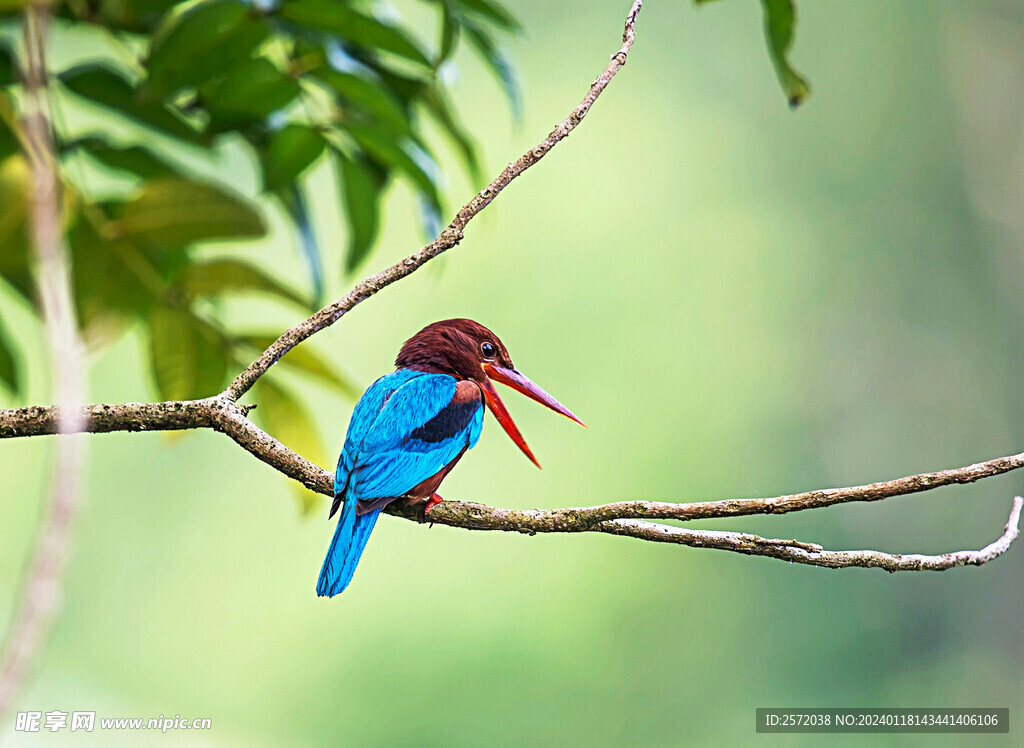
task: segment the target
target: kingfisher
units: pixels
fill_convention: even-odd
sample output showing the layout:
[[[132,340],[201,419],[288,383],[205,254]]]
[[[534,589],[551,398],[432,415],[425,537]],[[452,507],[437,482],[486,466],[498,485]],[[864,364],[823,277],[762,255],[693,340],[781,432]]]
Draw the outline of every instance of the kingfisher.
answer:
[[[433,322],[404,343],[396,359],[396,370],[376,380],[355,405],[336,471],[330,518],[341,509],[337,526],[321,569],[317,587],[318,596],[332,597],[346,590],[381,511],[391,502],[400,500],[413,504],[425,502],[424,514],[443,500],[437,493],[440,483],[481,436],[485,404],[514,443],[539,468],[539,464],[498,395],[493,382],[504,384],[583,426],[583,421],[516,369],[506,348],[493,332],[473,320],[459,318]]]

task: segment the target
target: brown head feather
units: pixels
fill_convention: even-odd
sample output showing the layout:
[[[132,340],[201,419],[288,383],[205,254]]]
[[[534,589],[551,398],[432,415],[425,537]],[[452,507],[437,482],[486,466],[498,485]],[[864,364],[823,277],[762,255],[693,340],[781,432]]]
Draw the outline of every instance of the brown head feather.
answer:
[[[486,327],[472,320],[461,318],[456,318],[436,322],[424,328],[405,343],[396,358],[396,367],[434,373],[450,374],[460,379],[468,379],[480,382],[487,379],[481,364],[488,362],[511,369],[515,368],[507,350],[498,337]],[[486,355],[486,345],[492,346],[494,353],[490,356]]]

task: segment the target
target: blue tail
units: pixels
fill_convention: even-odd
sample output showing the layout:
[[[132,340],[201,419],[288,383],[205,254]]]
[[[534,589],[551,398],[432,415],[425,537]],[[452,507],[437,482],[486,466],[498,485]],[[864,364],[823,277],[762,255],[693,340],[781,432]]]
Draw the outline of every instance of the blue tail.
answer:
[[[361,515],[356,514],[357,501],[351,499],[344,501],[336,530],[322,567],[317,586],[317,595],[332,597],[344,591],[351,581],[361,556],[381,510],[377,509]]]

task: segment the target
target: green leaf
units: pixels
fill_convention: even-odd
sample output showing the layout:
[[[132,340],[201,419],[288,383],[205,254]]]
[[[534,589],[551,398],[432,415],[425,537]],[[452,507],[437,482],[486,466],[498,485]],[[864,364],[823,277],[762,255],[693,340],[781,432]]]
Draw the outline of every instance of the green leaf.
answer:
[[[5,267],[4,260],[14,244],[21,244],[22,229],[27,213],[28,198],[30,186],[30,170],[27,162],[21,154],[16,153],[0,162],[0,236],[0,246],[4,251],[0,252],[0,268]]]
[[[0,121],[0,162],[12,155],[15,155],[18,151],[18,143],[2,121]]]
[[[451,0],[442,0],[441,6],[442,12],[442,21],[441,38],[438,53],[433,63],[433,68],[436,70],[451,57],[455,50],[458,39],[460,26],[458,18],[455,14]]]
[[[160,398],[171,400],[192,399],[214,395],[221,388],[228,370],[228,361],[220,332],[187,310],[161,306],[155,309],[149,320],[151,366]]]
[[[291,0],[283,3],[278,13],[282,17],[295,23],[327,32],[349,42],[393,53],[430,69],[430,63],[424,54],[402,30],[376,19],[361,14],[345,3],[334,0]]]
[[[520,89],[514,69],[508,59],[489,33],[479,25],[463,18],[463,27],[470,42],[477,50],[504,88],[513,116],[517,121],[521,119],[522,110]]]
[[[19,123],[18,115],[14,106],[14,102],[8,94],[0,89],[0,125],[5,126],[8,130],[12,131],[18,127]]]
[[[256,16],[249,5],[241,0],[206,0],[186,6],[182,12],[170,15],[154,34],[148,64],[149,76],[145,86],[146,91],[161,97],[187,86],[196,86],[251,58],[257,47],[269,34],[262,20]]]
[[[146,183],[138,197],[122,206],[119,217],[111,223],[111,229],[117,237],[142,239],[167,246],[180,246],[199,241],[261,237],[264,233],[264,226],[259,214],[248,202],[211,185],[177,178],[167,178]]]
[[[195,143],[201,141],[202,137],[194,128],[171,112],[168,108],[158,101],[146,101],[138,95],[135,87],[120,70],[102,64],[87,64],[74,67],[61,74],[59,78],[66,87],[76,94],[102,106],[112,109],[135,122],[150,126],[167,134]]]
[[[28,198],[30,187],[30,176],[28,164],[20,153],[15,153],[0,162],[0,236],[0,275],[28,300],[34,301],[34,284],[30,269],[27,234]]]
[[[87,215],[81,214],[68,232],[67,237],[72,261],[71,265],[75,300],[80,324],[90,339],[103,340],[120,331],[126,321],[134,317],[146,317],[163,294],[165,286],[156,267],[139,247],[127,240],[106,238]]]
[[[298,235],[299,249],[308,264],[313,294],[314,306],[322,306],[324,289],[323,266],[320,248],[317,241],[304,191],[301,186],[294,182],[275,193],[294,225]]]
[[[309,344],[303,343],[293,348],[280,359],[278,363],[308,375],[326,384],[353,401],[361,395],[360,387],[337,369],[336,365],[321,356],[319,352]],[[254,334],[238,336],[237,340],[247,346],[258,354],[267,349],[277,339],[277,335],[263,335]]]
[[[796,14],[792,0],[762,0],[765,30],[769,52],[779,80],[791,107],[797,107],[811,91],[806,80],[792,68],[788,60],[788,55],[793,43]]]
[[[8,157],[18,153],[20,149],[18,140],[7,122],[6,118],[2,117],[4,106],[10,106],[10,100],[4,92],[0,89],[0,162]],[[13,107],[10,111],[13,118]]]
[[[246,61],[227,72],[224,77],[203,85],[199,89],[201,100],[215,123],[214,130],[221,131],[240,125],[248,125],[254,120],[261,120],[290,103],[301,92],[298,83],[290,76],[284,73],[265,57]]]
[[[161,18],[176,4],[175,0],[95,0],[91,2],[64,2],[55,4],[55,10],[58,17],[84,21],[107,28],[149,34],[157,27]]]
[[[9,85],[18,82],[19,75],[14,57],[11,51],[3,40],[0,40],[0,86]]]
[[[310,307],[309,301],[252,265],[229,259],[222,259],[188,265],[182,278],[182,283],[189,296],[217,296],[224,293],[239,292],[257,292],[270,294],[305,307]]]
[[[304,125],[292,123],[273,133],[266,148],[259,150],[263,168],[264,190],[275,191],[293,182],[323,153],[326,144],[322,135],[314,128]]]
[[[482,181],[482,173],[478,159],[476,146],[468,133],[460,123],[443,90],[440,86],[435,85],[428,88],[424,101],[428,109],[442,127],[461,157],[468,175],[473,183],[478,183]]]
[[[336,161],[342,186],[344,205],[349,231],[349,241],[345,261],[346,272],[352,272],[367,258],[374,244],[379,228],[380,199],[383,188],[383,183],[369,165],[364,162],[350,158],[340,152],[336,152]]]
[[[3,326],[0,324],[0,383],[4,384],[9,391],[15,395],[20,394],[20,390],[19,373],[13,346],[6,336]]]
[[[408,121],[412,122],[415,118],[411,116],[412,109],[422,96],[430,81],[422,78],[411,77],[397,73],[374,60],[369,60],[366,64],[380,81],[382,89],[392,96],[400,105]]]
[[[91,137],[78,140],[68,145],[69,148],[80,148],[90,157],[111,169],[128,172],[144,179],[152,179],[170,175],[175,171],[174,167],[147,148],[140,146],[115,146],[98,137]]]
[[[361,113],[384,124],[396,133],[403,134],[411,134],[409,118],[400,104],[386,87],[379,82],[372,82],[358,75],[340,72],[330,68],[320,68],[311,74],[322,81],[336,94],[342,107],[347,110],[356,109],[356,112],[346,111],[347,118]]]
[[[319,465],[327,464],[316,423],[304,406],[288,391],[269,381],[265,375],[259,379],[252,389],[257,407],[253,412],[254,418],[265,431],[297,454]],[[322,503],[324,496],[311,491],[292,479],[288,479],[288,484],[298,500],[301,513],[307,514]]]
[[[409,177],[420,193],[435,207],[440,208],[440,198],[432,178],[408,152],[410,141],[402,142],[395,139],[392,134],[382,131],[378,128],[350,125],[346,128],[367,154],[379,163],[389,168],[393,168]]]
[[[522,32],[522,27],[518,20],[507,10],[501,5],[490,0],[453,0],[461,9],[475,12],[496,26],[508,32],[517,33]]]

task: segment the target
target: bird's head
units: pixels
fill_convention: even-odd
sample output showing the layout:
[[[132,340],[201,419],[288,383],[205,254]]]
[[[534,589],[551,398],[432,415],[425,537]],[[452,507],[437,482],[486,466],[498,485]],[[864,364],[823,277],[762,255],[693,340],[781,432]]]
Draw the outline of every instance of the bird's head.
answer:
[[[476,382],[481,387],[488,407],[511,439],[535,465],[540,466],[519,431],[497,393],[492,382],[500,382],[555,411],[584,426],[583,422],[546,392],[515,368],[507,349],[497,336],[487,328],[473,320],[458,318],[432,323],[416,334],[403,345],[396,360],[397,367],[433,373],[441,373]]]

